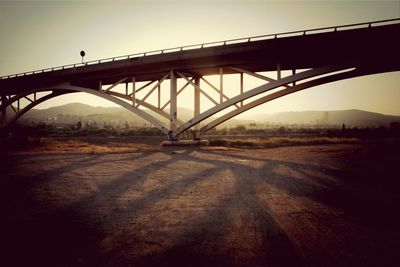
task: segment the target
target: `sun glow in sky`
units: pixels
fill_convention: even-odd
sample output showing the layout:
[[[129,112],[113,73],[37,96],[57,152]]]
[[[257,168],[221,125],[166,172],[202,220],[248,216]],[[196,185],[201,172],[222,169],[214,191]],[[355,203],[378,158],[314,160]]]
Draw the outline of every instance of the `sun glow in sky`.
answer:
[[[0,76],[4,75],[80,62],[79,51],[86,50],[85,61],[193,44],[266,34],[388,19],[400,17],[400,1],[223,1],[104,1],[66,2],[62,1],[44,2],[0,2],[0,34],[1,38],[0,53]],[[387,114],[400,115],[400,72],[388,73],[356,78],[319,86],[269,102],[245,113],[245,117],[257,113],[269,113],[285,111],[312,110],[362,109]],[[111,103],[83,93],[78,93],[55,98],[39,105],[38,109],[73,102],[87,103],[96,106],[115,106]],[[178,106],[192,108],[191,94],[185,93],[178,100]],[[225,88],[238,86],[227,77]],[[201,109],[208,108],[206,102]]]

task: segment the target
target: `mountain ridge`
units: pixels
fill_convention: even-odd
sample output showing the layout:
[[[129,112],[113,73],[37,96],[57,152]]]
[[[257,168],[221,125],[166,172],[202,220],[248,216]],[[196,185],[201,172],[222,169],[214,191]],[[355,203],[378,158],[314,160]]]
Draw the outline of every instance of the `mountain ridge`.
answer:
[[[347,110],[340,110],[318,111],[314,110],[304,111],[294,111],[280,112],[269,114],[256,114],[249,116],[243,116],[238,118],[234,118],[225,123],[225,126],[232,125],[256,123],[260,124],[315,124],[338,125],[344,124],[355,126],[364,126],[371,127],[386,126],[395,121],[400,121],[400,116],[390,115],[356,109],[351,109]],[[52,107],[45,109],[33,109],[29,111],[24,115],[24,119],[39,120],[45,120],[49,118],[74,116],[78,119],[100,121],[117,121],[121,123],[127,121],[136,124],[142,125],[146,122],[141,118],[127,110],[121,107],[104,107],[100,106],[96,107],[87,104],[77,103],[70,103],[64,105]],[[178,118],[184,121],[191,119],[193,116],[193,110],[186,108],[178,108]]]

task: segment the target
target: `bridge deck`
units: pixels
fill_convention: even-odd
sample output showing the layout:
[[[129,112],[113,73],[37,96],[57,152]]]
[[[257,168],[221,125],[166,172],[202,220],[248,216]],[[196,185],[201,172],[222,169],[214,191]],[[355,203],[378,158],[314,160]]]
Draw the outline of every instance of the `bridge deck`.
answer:
[[[52,71],[12,77],[1,77],[0,82],[0,90],[2,94],[14,94],[24,89],[46,87],[65,82],[97,89],[99,79],[104,84],[112,84],[124,77],[135,76],[136,81],[158,80],[171,70],[179,70],[194,75],[206,75],[219,74],[219,67],[234,66],[255,72],[276,70],[278,63],[282,70],[313,68],[319,66],[337,64],[353,66],[367,66],[384,65],[387,70],[397,70],[399,65],[400,29],[400,23],[386,25],[353,29],[337,30],[336,26],[333,31],[310,34],[306,31],[292,33],[296,36],[273,37],[265,40],[242,42],[187,50],[183,49],[173,52],[134,57],[95,64],[90,64]],[[234,70],[226,68],[223,73],[234,73]]]

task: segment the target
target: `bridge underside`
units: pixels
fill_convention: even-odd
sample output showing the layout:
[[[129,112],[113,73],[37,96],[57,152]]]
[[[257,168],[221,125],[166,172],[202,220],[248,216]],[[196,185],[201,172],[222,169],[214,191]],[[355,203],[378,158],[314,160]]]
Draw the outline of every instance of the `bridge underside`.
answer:
[[[177,140],[184,131],[191,131],[194,139],[199,139],[201,135],[229,119],[250,109],[277,98],[318,85],[359,76],[400,70],[400,62],[398,55],[400,24],[364,29],[292,37],[241,44],[237,44],[144,57],[86,66],[77,68],[30,75],[0,80],[1,104],[1,125],[6,128],[29,110],[48,99],[73,92],[84,92],[106,99],[127,109],[144,119],[165,133],[170,140]],[[193,117],[185,122],[179,121],[177,105],[180,94],[190,88],[193,92]],[[235,96],[227,93],[233,91],[223,83],[226,74],[234,74],[238,76]],[[244,80],[248,77],[259,80],[260,85],[246,89]],[[201,98],[213,104],[208,110],[201,111]],[[208,75],[218,75],[217,82],[212,82]],[[275,73],[270,76],[264,75],[267,71]],[[219,111],[224,114],[214,118]],[[168,95],[167,101],[160,96]]]

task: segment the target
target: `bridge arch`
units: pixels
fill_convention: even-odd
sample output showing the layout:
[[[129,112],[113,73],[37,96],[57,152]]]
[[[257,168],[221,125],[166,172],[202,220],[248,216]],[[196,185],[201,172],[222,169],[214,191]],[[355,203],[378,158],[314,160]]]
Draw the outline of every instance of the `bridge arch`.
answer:
[[[165,125],[156,118],[132,105],[116,97],[119,97],[127,99],[127,96],[113,92],[113,95],[107,94],[93,90],[93,89],[75,86],[68,84],[60,84],[62,85],[54,86],[49,88],[33,89],[22,92],[9,98],[3,98],[0,108],[2,114],[9,106],[13,109],[15,114],[8,121],[6,118],[2,118],[3,122],[3,127],[8,127],[17,121],[24,114],[39,104],[58,96],[70,93],[79,92],[83,92],[94,95],[112,102],[136,114],[164,132],[168,136],[169,131]],[[164,117],[168,118],[169,114],[159,110],[147,103],[138,101],[144,106]],[[26,99],[31,102],[20,110],[19,106],[19,101],[22,99]],[[35,94],[40,92],[50,92],[50,93],[37,99]],[[34,94],[33,100],[27,96]],[[17,109],[13,105],[13,103],[18,103]]]
[[[198,126],[198,136],[205,133],[211,129],[232,118],[250,109],[262,104],[287,95],[319,85],[359,76],[378,73],[393,71],[392,69],[385,69],[381,67],[370,68],[339,66],[325,66],[323,67],[311,69],[275,80],[255,73],[252,74],[267,81],[267,83],[249,90],[229,99],[225,95],[226,101],[218,104],[211,108],[183,123],[177,128],[176,135],[182,134],[185,130]],[[2,111],[8,107],[12,106],[16,114],[2,126],[7,126],[13,123],[30,109],[43,102],[55,97],[66,94],[76,92],[85,92],[108,100],[136,114],[164,132],[169,137],[170,131],[161,121],[135,106],[123,100],[132,100],[131,96],[112,91],[97,91],[90,88],[72,85],[68,83],[64,83],[59,85],[40,89],[30,89],[8,98],[0,104]],[[142,100],[136,98],[135,102],[143,106],[165,118],[170,118],[170,114],[157,107]],[[200,128],[198,124],[217,113],[233,106],[237,108],[217,118]],[[282,87],[282,89],[261,97],[248,103],[239,106],[238,103],[256,96]],[[31,103],[21,109],[15,109],[12,104],[24,98],[29,99]],[[48,95],[32,100],[27,96],[41,92],[45,92],[50,91]],[[177,72],[177,74],[185,78],[184,74]],[[241,70],[247,73],[251,73],[245,70]],[[192,83],[193,79],[186,84]],[[201,79],[207,81],[202,76]],[[231,68],[240,70],[234,67]]]
[[[244,105],[239,108],[229,112],[207,124],[200,129],[200,134],[203,134],[208,131],[226,121],[244,112],[262,104],[264,104],[278,98],[301,91],[307,89],[323,84],[337,81],[346,79],[357,76],[356,69],[352,69],[347,72],[343,72],[324,77],[310,81],[305,82],[288,88],[285,88],[252,101]]]
[[[278,88],[280,87],[284,87],[283,92],[287,92],[298,91],[302,84],[298,84],[300,81],[308,79],[312,79],[308,84],[308,88],[314,86],[313,80],[323,75],[328,77],[335,74],[353,70],[355,69],[347,66],[323,66],[325,67],[316,68],[308,70],[282,78],[275,80],[268,78],[268,82],[262,85],[249,90],[225,101],[202,113],[183,124],[177,129],[177,133],[179,134],[217,113],[235,105],[238,103],[253,97]],[[205,132],[225,121],[228,119],[240,114],[249,109],[261,104],[260,98],[244,106],[240,107],[236,106],[236,109],[206,125],[200,130],[200,134]],[[296,84],[298,85],[293,86],[289,84]],[[255,106],[254,103],[260,103]],[[249,104],[253,103],[253,105]]]
[[[228,120],[246,111],[273,100],[291,94],[307,89],[320,85],[334,82],[351,78],[358,77],[380,73],[398,71],[395,69],[387,68],[380,66],[376,66],[372,68],[359,67],[355,68],[345,68],[340,71],[335,71],[322,76],[322,77],[318,75],[315,79],[307,79],[305,82],[296,84],[292,86],[287,86],[284,88],[267,95],[263,96],[227,113],[222,116],[217,118],[200,128],[199,134],[203,134],[215,127]],[[265,88],[265,92],[273,89],[271,84],[269,89],[267,85],[261,85]],[[226,107],[222,106],[219,108],[222,109]],[[315,70],[311,70],[312,73]],[[238,100],[242,102],[242,99]]]
[[[2,127],[8,127],[17,121],[20,117],[33,108],[38,105],[52,98],[66,94],[74,92],[72,91],[64,90],[44,90],[36,91],[30,90],[8,98],[3,98],[0,108],[2,115]],[[9,106],[14,112],[14,116],[7,120],[5,111]],[[22,99],[27,99],[30,103],[20,109],[19,101]],[[45,95],[37,98],[35,93],[46,92],[50,91],[50,93]],[[33,100],[29,98],[29,95],[33,95]],[[13,107],[15,102],[17,103],[17,107]]]

